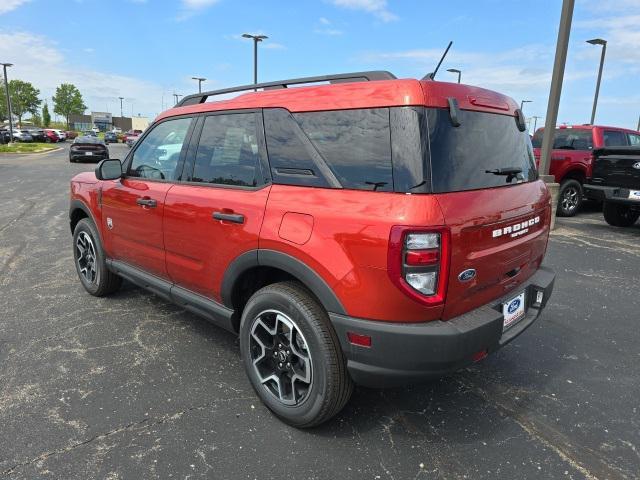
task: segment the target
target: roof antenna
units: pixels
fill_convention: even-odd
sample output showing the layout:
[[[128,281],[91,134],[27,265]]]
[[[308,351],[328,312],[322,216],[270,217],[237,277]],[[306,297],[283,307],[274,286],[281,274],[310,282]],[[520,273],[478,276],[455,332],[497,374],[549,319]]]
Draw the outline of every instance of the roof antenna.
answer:
[[[453,41],[450,41],[435,69],[434,71],[428,74],[421,79],[424,80],[434,80],[437,73],[441,65],[449,50],[453,43]]]

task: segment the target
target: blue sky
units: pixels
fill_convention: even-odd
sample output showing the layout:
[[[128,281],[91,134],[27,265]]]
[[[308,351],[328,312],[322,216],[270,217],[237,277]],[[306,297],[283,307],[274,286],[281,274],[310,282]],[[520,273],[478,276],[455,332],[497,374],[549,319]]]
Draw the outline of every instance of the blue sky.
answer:
[[[267,34],[270,38],[260,45],[260,81],[371,69],[388,69],[400,77],[421,77],[432,69],[449,39],[455,43],[437,79],[455,81],[446,68],[463,69],[463,82],[504,92],[519,101],[525,98],[534,102],[524,106],[527,116],[545,116],[561,1],[477,0],[473,2],[444,2],[433,0],[302,0],[294,1],[172,0],[0,0],[0,61],[14,63],[10,76],[33,82],[42,91],[42,97],[51,97],[56,85],[70,81],[80,88],[90,110],[119,112],[119,96],[125,97],[125,114],[140,114],[153,117],[172,103],[172,93],[191,93],[198,87],[191,77],[195,75],[210,78],[203,87],[213,89],[252,82],[252,43],[239,35],[246,32]],[[606,64],[596,122],[636,128],[640,111],[640,0],[577,0],[559,118],[558,122],[585,123],[589,120],[601,47],[590,46],[584,41],[598,36],[608,40]]]

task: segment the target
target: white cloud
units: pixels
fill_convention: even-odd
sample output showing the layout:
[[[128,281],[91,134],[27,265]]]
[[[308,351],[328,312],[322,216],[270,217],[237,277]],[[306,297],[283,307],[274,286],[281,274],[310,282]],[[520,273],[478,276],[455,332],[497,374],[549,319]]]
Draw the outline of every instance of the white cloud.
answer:
[[[355,10],[360,10],[372,14],[384,22],[390,22],[398,19],[397,15],[390,12],[387,8],[387,0],[331,0],[333,4],[339,7]]]
[[[220,0],[182,0],[183,6],[189,9],[193,9],[195,10],[204,8],[209,7],[217,3]]]
[[[0,3],[0,14],[6,13],[13,10],[26,3],[30,1],[31,0],[2,0]]]
[[[119,102],[116,97],[125,96],[125,114],[129,115],[133,104],[133,113],[152,116],[160,112],[163,92],[162,86],[145,80],[109,72],[91,70],[69,62],[51,39],[26,32],[8,33],[0,31],[0,57],[15,64],[8,72],[10,79],[19,79],[31,82],[41,92],[40,99],[51,101],[51,97],[60,83],[73,83],[80,89],[89,110],[103,111],[108,104],[111,112],[119,114]]]

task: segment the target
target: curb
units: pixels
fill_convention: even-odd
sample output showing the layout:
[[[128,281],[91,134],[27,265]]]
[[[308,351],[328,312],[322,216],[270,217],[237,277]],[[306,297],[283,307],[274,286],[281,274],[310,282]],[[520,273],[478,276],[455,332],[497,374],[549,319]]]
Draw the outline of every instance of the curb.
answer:
[[[0,156],[3,155],[30,155],[37,156],[51,153],[63,150],[63,147],[60,147],[42,152],[0,152]]]

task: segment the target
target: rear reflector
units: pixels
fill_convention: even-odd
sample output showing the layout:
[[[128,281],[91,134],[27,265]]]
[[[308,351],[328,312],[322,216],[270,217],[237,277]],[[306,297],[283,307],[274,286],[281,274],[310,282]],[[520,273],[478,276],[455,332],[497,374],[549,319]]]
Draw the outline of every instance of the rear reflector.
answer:
[[[372,340],[370,336],[356,333],[352,332],[347,332],[348,339],[351,344],[369,348],[372,344]]]
[[[486,350],[482,350],[474,354],[472,358],[473,362],[477,362],[483,359],[488,356],[488,351]]]
[[[407,251],[406,256],[406,265],[432,265],[438,263],[439,259],[439,249],[434,249],[432,250],[413,250]]]

